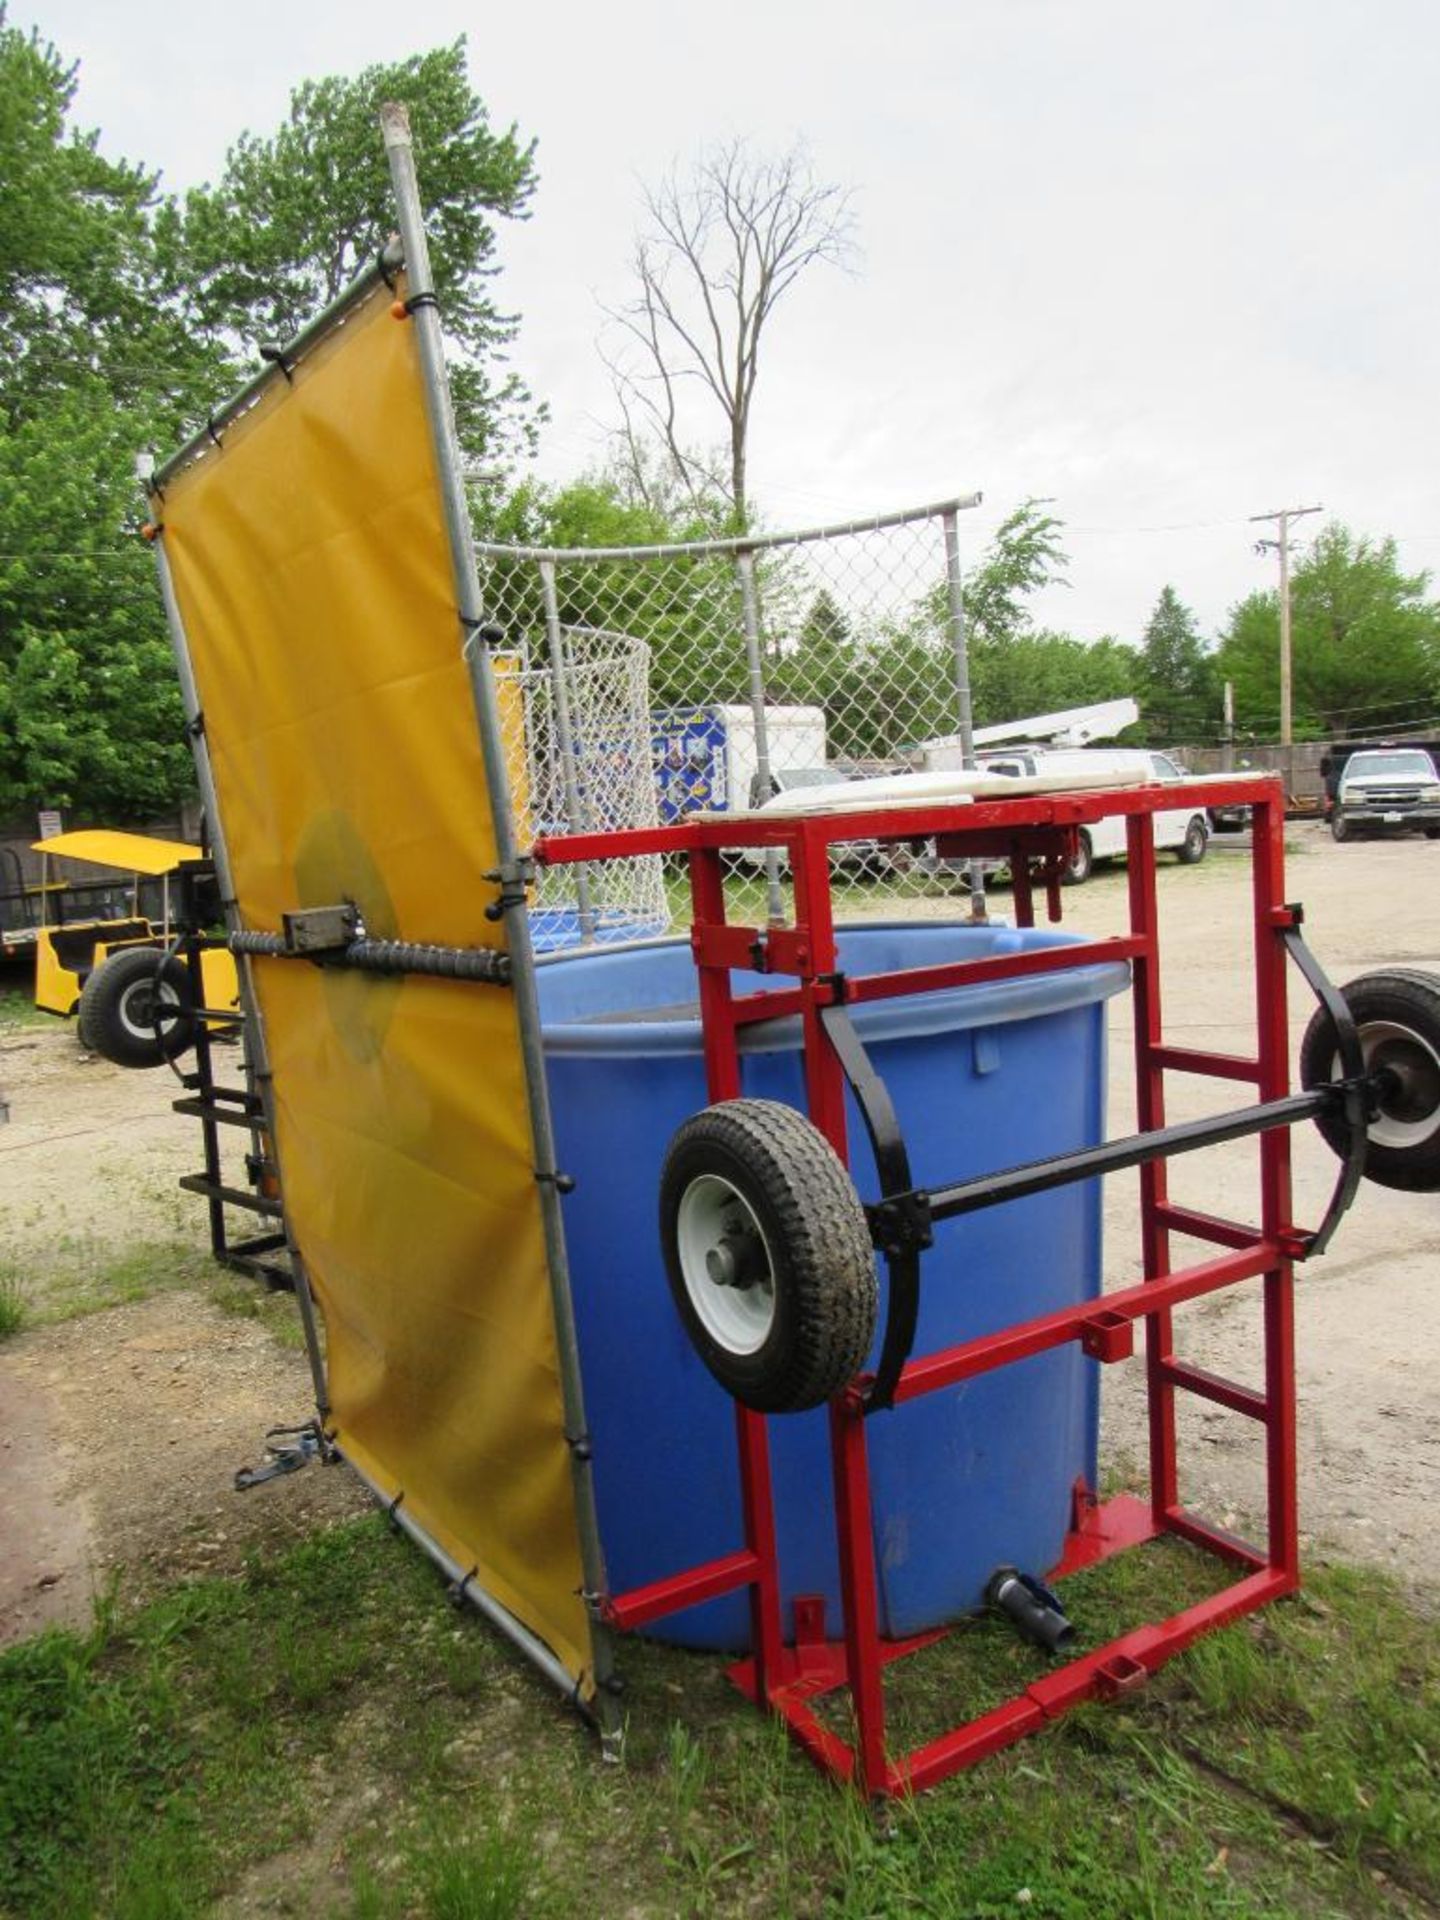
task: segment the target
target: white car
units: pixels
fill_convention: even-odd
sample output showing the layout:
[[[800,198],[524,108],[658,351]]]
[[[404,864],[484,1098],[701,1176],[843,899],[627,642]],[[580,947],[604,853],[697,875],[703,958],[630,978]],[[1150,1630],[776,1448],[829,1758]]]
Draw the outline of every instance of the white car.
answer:
[[[1192,777],[1165,753],[1149,749],[1100,748],[1050,749],[1038,746],[1015,748],[980,756],[983,770],[1018,777],[1062,778],[1072,775],[1092,786],[1106,774],[1113,774],[1125,784],[1184,781]],[[1182,864],[1195,864],[1205,858],[1210,831],[1206,810],[1187,807],[1162,810],[1153,815],[1156,850],[1173,850]],[[1089,878],[1095,862],[1126,855],[1126,823],[1123,817],[1111,816],[1079,830],[1079,851],[1063,876],[1066,884],[1079,885]]]

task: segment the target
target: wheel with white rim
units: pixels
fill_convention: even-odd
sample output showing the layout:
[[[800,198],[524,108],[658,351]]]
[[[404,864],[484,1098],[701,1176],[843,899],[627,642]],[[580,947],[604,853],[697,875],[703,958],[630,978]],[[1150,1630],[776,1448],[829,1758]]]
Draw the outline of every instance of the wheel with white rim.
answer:
[[[1385,1187],[1414,1191],[1440,1191],[1440,976],[1413,969],[1395,969],[1362,976],[1341,989],[1356,1024],[1366,1071],[1379,1077],[1378,1097],[1367,1130],[1366,1176]],[[1323,1007],[1311,1019],[1301,1047],[1301,1081],[1307,1089],[1344,1077],[1334,1026]],[[1341,1114],[1317,1116],[1317,1125],[1330,1146],[1343,1157],[1348,1152],[1349,1130]]]
[[[676,1130],[661,1176],[660,1228],[667,1275],[678,1313],[702,1361],[723,1388],[746,1406],[767,1413],[794,1412],[821,1405],[848,1384],[863,1364],[874,1338],[878,1293],[873,1249],[865,1214],[846,1169],[822,1134],[797,1110],[776,1101],[744,1099],[717,1104],[692,1117]]]
[[[80,995],[77,1024],[81,1045],[115,1064],[133,1068],[150,1068],[180,1054],[194,1042],[194,1017],[188,972],[179,960],[153,947],[124,948],[108,956],[92,971]]]

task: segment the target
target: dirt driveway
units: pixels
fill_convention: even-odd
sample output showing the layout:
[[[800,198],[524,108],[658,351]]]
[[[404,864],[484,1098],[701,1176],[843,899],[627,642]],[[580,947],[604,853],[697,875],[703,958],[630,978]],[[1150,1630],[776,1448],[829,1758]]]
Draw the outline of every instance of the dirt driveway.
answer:
[[[81,1055],[66,1029],[0,1027],[0,1084],[12,1111],[0,1134],[0,1267],[19,1278],[37,1315],[104,1309],[29,1328],[0,1352],[0,1641],[54,1619],[84,1619],[94,1590],[120,1570],[131,1589],[180,1573],[235,1566],[255,1543],[298,1533],[362,1503],[348,1474],[314,1469],[245,1497],[230,1491],[235,1467],[255,1457],[267,1426],[304,1417],[311,1404],[307,1371],[284,1302],[266,1303],[247,1282],[213,1275],[203,1254],[204,1212],[172,1184],[197,1158],[192,1124],[169,1113],[175,1085],[167,1073],[127,1074]],[[1303,1520],[1309,1536],[1391,1569],[1431,1603],[1440,1598],[1440,1297],[1440,1197],[1365,1190],[1329,1255],[1304,1272],[1298,1312]],[[1383,964],[1440,967],[1440,845],[1417,840],[1335,846],[1319,828],[1294,828],[1289,893],[1305,902],[1311,944],[1337,979]],[[1167,1037],[1222,1051],[1244,1051],[1251,989],[1246,926],[1249,865],[1237,842],[1220,839],[1201,867],[1161,869]],[[1201,1510],[1236,1523],[1263,1510],[1263,1473],[1251,1423],[1198,1402],[1184,1414],[1185,1495]],[[1259,1308],[1253,1287],[1185,1309],[1183,1351],[1197,1363],[1255,1381]],[[1243,1215],[1253,1180],[1253,1142],[1175,1162],[1171,1183],[1178,1200]],[[1143,1376],[1134,1365],[1106,1370],[1103,1433],[1110,1460],[1143,1460]],[[1107,1285],[1128,1285],[1139,1273],[1134,1174],[1107,1183]],[[1124,874],[1109,873],[1066,895],[1067,925],[1091,932],[1119,931],[1124,913]],[[1295,1132],[1297,1214],[1318,1221],[1333,1183],[1335,1161],[1308,1127]],[[1111,1132],[1134,1127],[1127,1000],[1112,1001]],[[1172,1119],[1232,1100],[1236,1091],[1172,1076]],[[1311,1008],[1297,978],[1290,1006],[1296,1046]]]

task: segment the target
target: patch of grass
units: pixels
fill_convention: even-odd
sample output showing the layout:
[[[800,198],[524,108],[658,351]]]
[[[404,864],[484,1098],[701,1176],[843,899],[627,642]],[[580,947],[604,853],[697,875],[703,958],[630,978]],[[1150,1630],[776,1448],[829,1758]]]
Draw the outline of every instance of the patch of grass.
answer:
[[[1321,1570],[1309,1594],[1200,1643],[1132,1701],[1085,1709],[919,1800],[876,1812],[817,1776],[784,1735],[733,1693],[719,1659],[634,1642],[624,1649],[631,1719],[626,1766],[604,1767],[582,1726],[483,1624],[452,1612],[429,1565],[377,1519],[340,1527],[227,1579],[189,1584],[131,1613],[107,1604],[90,1635],[49,1633],[0,1657],[0,1911],[48,1920],[99,1912],[180,1920],[257,1884],[284,1910],[379,1920],[760,1913],[782,1920],[959,1920],[1022,1913],[1047,1920],[1131,1920],[1131,1916],[1384,1915],[1440,1899],[1440,1663],[1429,1628],[1375,1575]],[[1007,1631],[980,1624],[889,1670],[897,1745],[1023,1684],[1044,1666]],[[1087,1640],[1199,1596],[1210,1566],[1182,1548],[1124,1556],[1066,1585]]]
[[[52,1022],[53,1017],[36,1009],[34,1002],[33,988],[7,987],[0,990],[0,1030],[42,1026]]]
[[[18,1278],[11,1274],[0,1272],[0,1343],[15,1336],[26,1324],[29,1318],[29,1311],[27,1295]]]
[[[214,1268],[209,1256],[190,1240],[146,1241],[118,1251],[97,1233],[65,1238],[51,1246],[26,1253],[24,1264],[7,1270],[29,1297],[32,1321],[41,1324],[59,1323],[146,1298],[158,1292],[198,1286]]]

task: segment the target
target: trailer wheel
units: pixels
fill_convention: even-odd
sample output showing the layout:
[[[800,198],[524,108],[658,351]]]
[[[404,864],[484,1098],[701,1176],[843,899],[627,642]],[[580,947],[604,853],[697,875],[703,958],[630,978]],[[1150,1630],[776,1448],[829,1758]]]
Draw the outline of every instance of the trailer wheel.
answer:
[[[133,1068],[150,1068],[182,1053],[193,1043],[195,1027],[189,973],[180,961],[152,947],[125,948],[107,957],[90,973],[80,996],[77,1025],[81,1045],[115,1064]],[[156,1029],[157,997],[160,1008],[160,1038]]]
[[[1350,837],[1350,826],[1338,808],[1331,817],[1331,831],[1333,840],[1338,843],[1342,843]]]
[[[1083,884],[1088,880],[1093,868],[1093,846],[1090,834],[1082,827],[1078,830],[1076,854],[1061,871],[1061,884],[1070,886]]]
[[[769,1100],[743,1099],[715,1104],[685,1121],[671,1140],[660,1182],[661,1241],[672,1295],[689,1337],[711,1374],[735,1399],[760,1412],[795,1412],[821,1405],[847,1384],[861,1367],[873,1341],[877,1309],[876,1269],[866,1216],[844,1165],[818,1130],[794,1108]]]
[[[1362,976],[1341,989],[1357,1025],[1367,1070],[1389,1072],[1376,1113],[1368,1127],[1367,1177],[1388,1188],[1416,1191],[1440,1190],[1440,977],[1420,970],[1395,969]],[[1303,1039],[1300,1059],[1302,1084],[1310,1089],[1343,1076],[1333,1025],[1322,1007],[1313,1015]],[[1343,1157],[1348,1149],[1349,1132],[1341,1115],[1317,1116],[1317,1125],[1329,1145]]]

